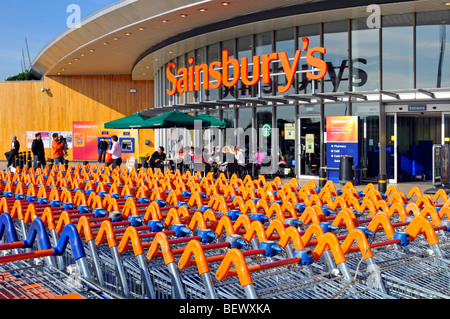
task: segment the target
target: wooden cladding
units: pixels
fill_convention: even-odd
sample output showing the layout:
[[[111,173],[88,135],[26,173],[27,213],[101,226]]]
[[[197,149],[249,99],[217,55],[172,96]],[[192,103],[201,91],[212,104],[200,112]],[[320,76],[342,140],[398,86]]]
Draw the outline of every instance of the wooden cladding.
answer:
[[[153,81],[133,81],[130,75],[96,75],[94,76],[66,76],[44,77],[43,81],[19,82],[0,82],[0,138],[2,149],[1,159],[5,160],[3,153],[9,150],[11,136],[16,135],[21,145],[21,151],[26,150],[26,131],[72,131],[72,121],[111,121],[134,113],[141,110],[153,107],[154,103],[154,86]],[[140,148],[141,152],[151,151],[155,145],[146,146],[143,141],[147,140],[154,141],[154,130],[140,130]],[[73,159],[73,152],[69,150],[69,160]],[[46,150],[46,157],[51,158],[50,150]],[[41,88],[48,88],[51,90],[42,92]],[[135,89],[137,93],[131,93],[130,89]]]

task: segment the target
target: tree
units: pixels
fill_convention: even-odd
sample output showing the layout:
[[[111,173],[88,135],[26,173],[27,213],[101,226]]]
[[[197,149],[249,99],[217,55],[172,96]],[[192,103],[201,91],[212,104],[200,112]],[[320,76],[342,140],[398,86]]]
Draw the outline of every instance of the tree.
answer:
[[[38,80],[37,78],[32,75],[29,71],[25,71],[25,72],[7,78],[6,81],[27,81]]]

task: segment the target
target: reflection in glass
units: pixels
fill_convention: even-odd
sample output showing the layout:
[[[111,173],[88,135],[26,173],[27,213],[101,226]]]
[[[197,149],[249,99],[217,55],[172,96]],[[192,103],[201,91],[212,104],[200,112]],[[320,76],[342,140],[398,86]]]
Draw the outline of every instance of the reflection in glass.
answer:
[[[257,138],[258,147],[266,146],[269,156],[271,153],[271,138],[269,137],[262,137],[262,129],[265,124],[271,125],[270,126],[270,128],[273,129],[272,124],[273,115],[271,106],[267,107],[257,107],[256,110],[256,120]]]
[[[295,28],[286,28],[288,29],[278,30],[275,33],[275,44],[276,46],[275,51],[278,53],[282,52],[286,53],[291,66],[294,60],[295,52],[295,47],[294,36]],[[275,64],[277,74],[283,74],[274,77],[276,87],[281,86],[283,87],[287,85],[287,79],[284,73],[281,62]],[[288,91],[282,93],[278,93],[278,89],[276,94],[284,95],[287,94],[295,94],[295,88],[292,84]]]
[[[352,108],[354,115],[359,117],[359,125],[358,125],[360,132],[359,134],[360,138],[360,156],[363,178],[373,179],[379,177],[379,143],[380,139],[379,122],[379,103],[353,103]]]
[[[255,38],[255,54],[262,57],[263,55],[272,53],[272,32],[264,32],[266,33],[257,34]],[[263,84],[261,80],[255,88],[255,92],[256,96],[265,96],[272,95],[272,88],[273,82],[271,77],[271,84]],[[270,72],[273,72],[273,62],[270,65]]]
[[[413,88],[414,79],[413,68],[413,18],[412,14],[404,14],[400,15],[382,16],[382,49],[383,67],[382,65],[383,78],[382,89],[409,89]]]
[[[324,92],[342,92],[348,90],[349,82],[349,78],[348,67],[349,63],[348,58],[348,30],[347,21],[337,21],[324,24],[324,46],[326,49],[325,60],[328,66],[328,72],[324,79]]]
[[[319,172],[320,164],[320,117],[313,117],[309,118],[300,118],[300,148],[299,152],[300,158],[300,175],[318,176]]]
[[[289,105],[287,106],[278,106],[276,113],[276,120],[277,126],[279,130],[279,146],[280,158],[283,157],[286,162],[286,168],[292,168],[292,161],[295,156],[295,109],[294,105]]]
[[[235,110],[233,109],[224,109],[223,112],[223,120],[226,124],[227,128],[234,128],[235,119],[234,114]],[[228,134],[224,134],[224,145],[227,146],[231,146],[235,145],[236,140],[235,137]]]
[[[238,52],[238,58],[240,62],[242,58],[248,58],[248,76],[249,80],[252,80],[253,65],[252,56],[253,56],[252,49],[252,36],[245,36],[247,37],[238,38],[237,42]],[[248,97],[252,96],[253,86],[244,85],[241,79],[238,83],[238,96],[244,97]],[[242,79],[242,74],[241,77]]]
[[[208,64],[212,63],[214,61],[220,61],[219,54],[219,44],[215,44],[208,46],[207,51],[208,60]],[[207,98],[206,100],[214,101],[220,99],[220,88],[218,89],[209,89],[206,93]],[[217,84],[217,80],[210,76],[210,83]]]
[[[358,19],[352,20],[352,91],[367,91],[379,89],[379,73],[380,69],[379,64],[379,29],[374,28],[370,30],[367,26],[367,18]]]
[[[450,50],[448,46],[450,42],[450,31],[449,27],[450,19],[450,10],[422,13],[417,13],[416,42],[416,84],[418,88],[450,87],[450,75],[448,71],[450,59]]]
[[[229,59],[234,58],[236,58],[235,53],[235,41],[236,40],[233,39],[225,41],[222,44],[222,52],[226,50],[229,52]],[[229,87],[222,85],[223,97],[221,98],[226,99],[232,99],[236,97],[235,92],[235,87]],[[230,64],[228,67],[228,81],[231,81],[234,75],[234,69]],[[222,58],[222,54],[220,59],[221,60]]]
[[[302,38],[306,38],[309,40],[309,44],[308,49],[320,46],[320,26],[321,25],[317,24],[302,26],[298,28],[298,47],[302,49],[303,43]],[[300,73],[298,77],[298,93],[303,94],[307,94],[312,93],[312,81],[306,77],[306,73],[310,66],[307,64],[305,59],[301,59],[299,63],[299,71]],[[319,86],[319,81],[314,81],[315,92],[318,92]],[[302,52],[302,57],[304,57],[306,53]]]

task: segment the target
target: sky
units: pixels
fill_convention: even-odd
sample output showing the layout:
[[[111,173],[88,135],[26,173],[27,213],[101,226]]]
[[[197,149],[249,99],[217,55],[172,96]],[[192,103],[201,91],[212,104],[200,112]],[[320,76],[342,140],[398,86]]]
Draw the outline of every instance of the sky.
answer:
[[[71,4],[79,5],[81,18],[84,19],[96,12],[113,4],[119,2],[119,0],[0,0],[0,82],[11,76],[16,75],[22,72],[21,62],[22,58],[22,48],[24,52],[27,69],[30,65],[26,46],[25,38],[27,38],[31,62],[36,57],[45,46],[61,33],[68,29],[67,22],[74,13],[74,11],[68,9]]]

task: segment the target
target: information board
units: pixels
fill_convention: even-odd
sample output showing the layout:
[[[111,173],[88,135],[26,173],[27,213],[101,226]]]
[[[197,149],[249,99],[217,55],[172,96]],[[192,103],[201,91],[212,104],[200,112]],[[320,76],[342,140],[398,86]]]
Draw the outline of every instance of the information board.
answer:
[[[339,174],[340,158],[343,156],[352,156],[353,158],[355,170],[355,183],[360,183],[359,146],[358,121],[358,116],[332,116],[326,118],[327,157],[327,179],[328,179],[334,182],[339,182]]]

